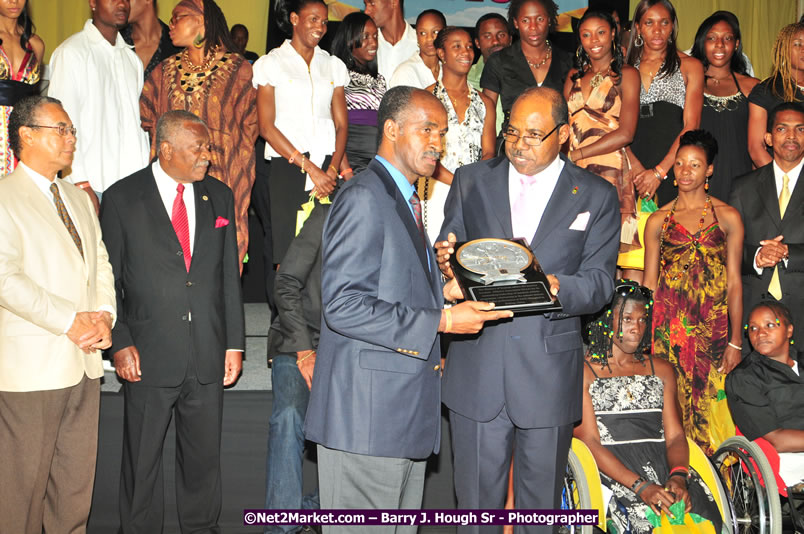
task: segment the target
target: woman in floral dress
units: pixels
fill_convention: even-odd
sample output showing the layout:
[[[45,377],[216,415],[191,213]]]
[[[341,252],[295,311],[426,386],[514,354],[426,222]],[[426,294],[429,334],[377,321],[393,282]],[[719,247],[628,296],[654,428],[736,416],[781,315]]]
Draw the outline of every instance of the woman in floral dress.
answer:
[[[722,441],[734,435],[734,427],[725,402],[724,377],[741,359],[742,284],[740,271],[744,228],[739,214],[734,208],[707,194],[708,182],[714,171],[712,163],[717,152],[717,144],[711,134],[702,130],[693,130],[682,135],[674,167],[678,196],[670,203],[662,207],[649,218],[646,227],[645,285],[656,291],[653,339],[653,354],[667,360],[676,368],[678,379],[678,395],[686,434],[711,456]]]

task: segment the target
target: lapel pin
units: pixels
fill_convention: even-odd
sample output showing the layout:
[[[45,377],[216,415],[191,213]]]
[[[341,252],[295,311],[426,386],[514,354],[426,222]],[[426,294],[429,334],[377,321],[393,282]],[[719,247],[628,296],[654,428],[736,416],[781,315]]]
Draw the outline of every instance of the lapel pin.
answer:
[[[206,195],[202,195],[202,199],[205,201],[208,201],[208,196]]]
[[[575,195],[578,193],[578,188],[576,185],[572,190],[572,194]]]

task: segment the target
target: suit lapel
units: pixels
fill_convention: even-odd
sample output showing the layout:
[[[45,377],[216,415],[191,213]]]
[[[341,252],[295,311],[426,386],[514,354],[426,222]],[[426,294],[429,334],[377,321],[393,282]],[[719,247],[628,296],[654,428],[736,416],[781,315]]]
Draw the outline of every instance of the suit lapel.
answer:
[[[148,170],[148,175],[142,191],[142,201],[150,215],[149,220],[154,226],[154,234],[160,239],[165,239],[164,250],[181,250],[181,246],[178,240],[169,215],[159,193],[151,167],[149,165]],[[181,261],[183,266],[183,258]]]
[[[205,182],[210,177],[206,177],[204,181],[195,183],[193,187],[195,204],[195,235],[193,245],[193,258],[201,257],[197,255],[202,251],[205,244],[209,242],[210,234],[213,230],[214,226],[214,210],[208,194]],[[191,262],[191,271],[194,263],[195,262]]]
[[[766,170],[759,179],[758,188],[760,198],[771,220],[778,231],[781,232],[781,217],[779,207],[779,201],[777,193],[775,178],[772,164],[766,166]],[[790,207],[793,199],[791,197]],[[799,190],[801,188],[797,187],[795,189]]]
[[[788,221],[792,218],[796,218],[796,224],[800,224],[800,218],[802,202],[804,202],[804,184],[802,184],[802,178],[804,178],[804,167],[797,178],[796,184],[792,192],[785,214],[784,221]]]
[[[488,194],[488,198],[492,208],[491,210],[497,218],[502,230],[500,235],[508,237],[513,237],[511,217],[511,209],[509,195],[509,163],[507,158],[501,158],[500,162],[494,169],[488,180],[489,186],[486,190]]]
[[[578,195],[571,192],[575,184],[574,177],[569,170],[569,163],[565,161],[564,166],[549,201],[541,218],[539,225],[531,243],[531,250],[535,250],[542,241],[558,226],[571,216],[577,215],[573,207]]]
[[[388,193],[394,201],[395,210],[410,238],[414,248],[416,251],[425,274],[430,278],[431,274],[428,265],[426,246],[426,239],[422,239],[422,233],[419,231],[409,207],[408,199],[404,199],[401,192],[383,164],[373,159],[368,166],[376,173],[381,180]]]
[[[32,178],[27,175],[22,169],[18,169],[20,174],[18,181],[21,192],[25,194],[29,200],[29,204],[51,227],[55,233],[71,251],[74,251],[80,259],[81,255],[77,248],[64,223],[59,216],[54,203],[46,198],[34,183]],[[78,230],[79,234],[83,240],[85,234],[81,232],[81,229],[74,219],[73,222]],[[74,215],[72,219],[78,218]]]

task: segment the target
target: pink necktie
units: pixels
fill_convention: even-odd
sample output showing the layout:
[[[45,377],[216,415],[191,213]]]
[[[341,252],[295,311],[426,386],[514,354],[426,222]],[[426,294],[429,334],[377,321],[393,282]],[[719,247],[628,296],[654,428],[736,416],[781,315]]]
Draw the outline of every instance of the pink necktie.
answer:
[[[177,184],[177,194],[174,200],[171,219],[173,227],[182,248],[186,269],[189,273],[191,262],[191,257],[189,233],[189,226],[187,212],[183,198],[183,194],[185,187],[183,184]]]
[[[528,201],[531,188],[537,178],[530,176],[520,176],[520,189],[519,194],[512,207],[511,214],[513,237],[520,237],[524,238],[529,242],[534,236],[538,222],[534,227],[534,215],[532,211],[528,210]]]

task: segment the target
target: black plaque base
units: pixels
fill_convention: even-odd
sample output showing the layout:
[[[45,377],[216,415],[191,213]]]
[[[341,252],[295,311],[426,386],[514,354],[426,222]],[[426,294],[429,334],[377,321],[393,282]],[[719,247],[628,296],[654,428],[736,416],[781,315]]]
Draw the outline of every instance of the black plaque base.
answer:
[[[454,253],[450,258],[450,262],[453,272],[467,300],[490,302],[495,303],[495,309],[502,309],[511,310],[515,313],[544,313],[564,310],[558,299],[553,299],[549,291],[549,281],[535,257],[530,264],[520,272],[524,279],[523,281],[514,281],[508,280],[484,283],[484,275],[465,269]],[[512,241],[530,250],[522,239],[500,241]],[[456,252],[464,245],[472,242],[459,242],[453,247]]]

